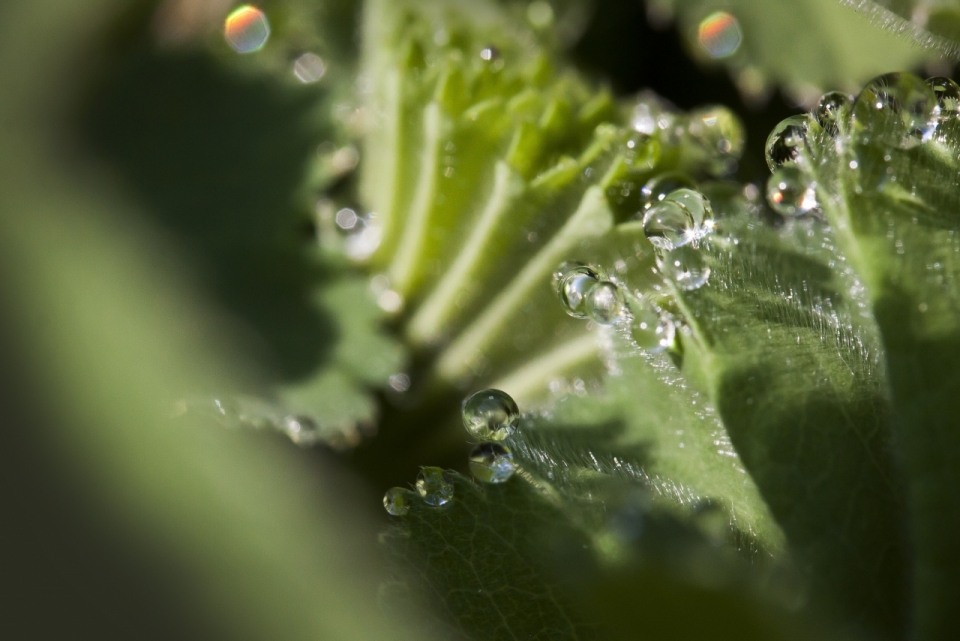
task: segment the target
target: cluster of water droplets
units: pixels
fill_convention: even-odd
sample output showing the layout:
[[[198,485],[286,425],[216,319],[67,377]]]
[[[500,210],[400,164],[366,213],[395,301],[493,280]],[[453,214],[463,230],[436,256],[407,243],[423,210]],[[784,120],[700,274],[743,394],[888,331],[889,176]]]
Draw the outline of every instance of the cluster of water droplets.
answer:
[[[667,313],[641,295],[633,293],[617,281],[608,279],[600,268],[573,262],[568,262],[561,265],[554,275],[558,295],[565,310],[570,316],[580,319],[589,319],[602,326],[614,326],[624,330],[637,347],[649,353],[660,353],[673,346],[676,334],[676,323],[671,315]]]
[[[943,123],[957,118],[960,113],[960,86],[950,78],[935,77],[925,81],[909,73],[890,73],[878,77],[867,84],[856,98],[840,92],[831,92],[824,95],[813,113],[794,116],[783,121],[771,132],[766,145],[766,161],[772,173],[767,185],[767,199],[773,209],[784,216],[795,217],[818,212],[820,208],[814,175],[826,155],[843,156],[854,136],[865,143],[874,140],[895,149],[908,150],[933,141]],[[859,169],[860,161],[855,156],[846,163],[851,170]],[[883,160],[889,163],[891,156],[886,153]],[[893,167],[888,167],[887,173],[894,172]]]
[[[465,428],[472,436],[482,441],[473,448],[469,456],[469,468],[474,477],[486,484],[500,484],[509,480],[517,470],[517,465],[510,449],[501,442],[516,431],[520,418],[519,408],[513,398],[501,390],[485,389],[475,393],[464,400],[462,406],[462,419]],[[423,467],[415,484],[416,492],[397,487],[388,490],[384,495],[383,504],[388,513],[395,516],[401,516],[409,512],[412,502],[418,498],[428,506],[439,507],[450,502],[454,495],[454,485],[450,473],[436,467]]]
[[[693,290],[705,285],[709,278],[710,270],[700,250],[701,244],[716,228],[712,209],[709,202],[702,194],[688,187],[681,187],[663,195],[663,188],[659,184],[657,188],[645,188],[645,193],[649,192],[651,197],[642,216],[644,234],[654,248],[658,268],[664,277],[671,281],[681,290]]]

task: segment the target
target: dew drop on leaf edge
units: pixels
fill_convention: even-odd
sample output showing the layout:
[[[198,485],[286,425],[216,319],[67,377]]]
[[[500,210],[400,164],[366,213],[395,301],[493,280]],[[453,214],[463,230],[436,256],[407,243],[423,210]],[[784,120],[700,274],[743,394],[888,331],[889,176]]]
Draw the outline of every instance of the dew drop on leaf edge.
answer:
[[[868,83],[857,97],[853,109],[854,117],[866,131],[877,131],[898,147],[908,149],[930,140],[935,132],[940,116],[940,107],[934,89],[915,75],[908,73],[896,72],[879,76]]]
[[[512,452],[505,446],[499,443],[491,442],[478,444],[471,452],[469,458],[469,465],[472,475],[484,483],[497,484],[504,483],[512,477],[516,469],[516,465]]]
[[[453,498],[454,492],[453,484],[447,479],[447,475],[442,468],[435,467],[425,467],[421,469],[416,482],[416,489],[426,504],[434,507],[438,507],[446,504]]]
[[[809,130],[810,116],[805,115],[792,116],[780,122],[771,132],[767,139],[765,146],[765,159],[770,170],[774,171],[782,166],[796,163],[806,142]]]
[[[410,492],[403,488],[395,487],[390,489],[384,494],[383,503],[385,509],[391,516],[402,516],[408,513],[410,509]]]
[[[949,78],[941,77],[933,77],[926,81],[933,91],[936,97],[940,110],[940,118],[944,119],[960,113],[960,86],[956,82]]]
[[[825,132],[831,135],[836,135],[839,130],[839,122],[844,116],[844,114],[849,112],[853,105],[853,97],[843,92],[837,91],[833,91],[827,93],[822,96],[814,112],[815,119]]]
[[[465,399],[462,405],[462,416],[464,425],[467,431],[476,438],[486,441],[492,440],[500,442],[515,432],[519,422],[520,413],[517,405],[513,398],[501,390],[493,389],[486,389],[477,392]]]

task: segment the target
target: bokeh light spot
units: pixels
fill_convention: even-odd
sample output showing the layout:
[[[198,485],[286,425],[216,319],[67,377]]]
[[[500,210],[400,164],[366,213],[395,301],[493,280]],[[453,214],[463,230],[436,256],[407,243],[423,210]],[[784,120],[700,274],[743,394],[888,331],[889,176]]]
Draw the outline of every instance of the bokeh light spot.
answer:
[[[701,47],[713,58],[717,59],[732,56],[739,48],[743,39],[743,33],[736,17],[726,11],[718,11],[709,15],[701,21],[698,30],[698,41]]]
[[[226,18],[224,31],[226,40],[234,50],[241,54],[252,53],[263,48],[270,36],[270,25],[264,13],[259,9],[251,5],[244,5],[235,10]]]

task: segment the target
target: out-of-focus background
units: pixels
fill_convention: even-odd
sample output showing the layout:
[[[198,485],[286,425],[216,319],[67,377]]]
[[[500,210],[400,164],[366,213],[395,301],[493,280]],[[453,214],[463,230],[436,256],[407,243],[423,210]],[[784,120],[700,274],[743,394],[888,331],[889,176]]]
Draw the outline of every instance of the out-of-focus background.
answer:
[[[218,35],[233,4],[219,0],[5,0],[0,6],[0,522],[2,536],[0,636],[11,639],[72,638],[386,639],[428,637],[416,612],[383,614],[376,601],[382,576],[376,535],[385,522],[377,487],[359,464],[323,447],[300,450],[278,434],[228,430],[201,414],[180,415],[177,402],[193,393],[257,387],[265,381],[294,381],[327,360],[338,328],[306,295],[329,277],[297,249],[310,235],[307,160],[319,142],[331,135],[325,115],[332,100],[324,87],[290,90],[290,79],[239,67]],[[764,175],[762,143],[772,126],[799,109],[802,91],[740,86],[725,68],[694,59],[678,26],[657,23],[657,12],[635,0],[598,0],[584,12],[567,54],[581,68],[606,79],[620,95],[651,88],[683,108],[720,102],[740,113],[748,129],[748,149],[739,176],[750,181]],[[263,7],[281,17],[310,4],[321,23],[330,74],[350,74],[360,3],[344,0],[270,1]]]

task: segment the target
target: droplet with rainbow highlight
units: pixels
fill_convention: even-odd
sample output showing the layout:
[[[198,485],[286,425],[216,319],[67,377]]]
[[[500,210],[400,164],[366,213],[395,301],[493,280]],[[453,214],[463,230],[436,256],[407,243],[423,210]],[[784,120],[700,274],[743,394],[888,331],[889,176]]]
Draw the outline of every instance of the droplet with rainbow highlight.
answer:
[[[229,45],[237,52],[243,54],[256,52],[263,48],[270,36],[270,26],[265,14],[255,6],[249,5],[242,5],[229,14],[225,21],[224,34]]]
[[[711,57],[715,59],[725,58],[734,54],[740,48],[743,38],[743,33],[738,20],[735,16],[725,11],[717,11],[705,17],[700,23],[698,29],[698,41],[702,49]]]

